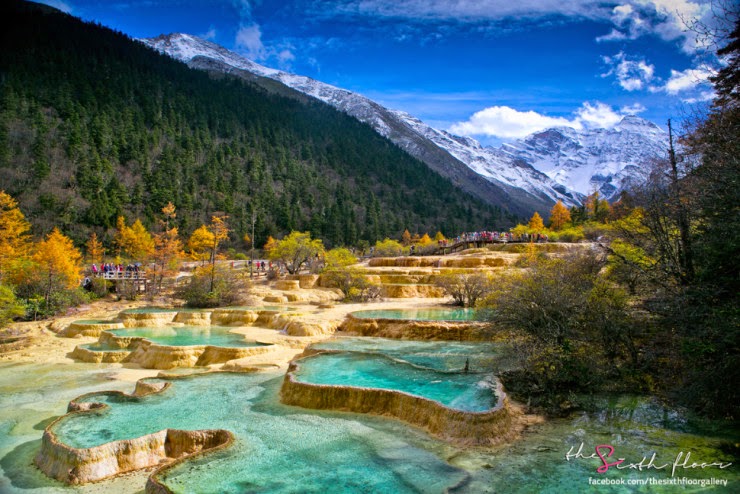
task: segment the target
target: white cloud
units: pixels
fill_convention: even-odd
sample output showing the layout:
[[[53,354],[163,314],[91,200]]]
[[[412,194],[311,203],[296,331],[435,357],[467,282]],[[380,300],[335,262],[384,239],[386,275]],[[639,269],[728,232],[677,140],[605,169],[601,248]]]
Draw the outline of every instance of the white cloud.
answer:
[[[212,25],[211,25],[208,31],[204,33],[198,35],[200,38],[212,41],[216,39],[217,32],[214,26]]]
[[[681,71],[671,70],[671,76],[666,82],[663,88],[666,92],[672,95],[691,90],[693,90],[699,86],[707,83],[710,76],[714,75],[715,72],[705,66],[701,66],[697,68],[688,69]]]
[[[265,58],[266,54],[265,47],[261,39],[261,30],[259,25],[255,24],[249,25],[242,25],[237,32],[234,45],[236,51],[242,53],[249,58],[253,60],[261,60]]]
[[[614,75],[622,88],[628,91],[640,90],[646,87],[653,78],[655,69],[652,64],[648,64],[645,60],[634,59],[630,60],[623,51],[612,57],[603,57],[604,62],[611,66],[609,71],[600,76],[605,77]]]
[[[490,107],[475,113],[466,121],[453,124],[450,128],[450,132],[461,135],[493,136],[505,139],[520,138],[551,127],[569,127],[579,130],[586,128],[609,128],[619,123],[625,115],[631,115],[646,110],[643,106],[639,104],[628,106],[616,111],[609,105],[599,102],[592,103],[587,102],[574,112],[573,118],[557,117],[552,117],[532,111],[523,112],[506,106],[498,106]]]
[[[350,15],[407,19],[418,21],[447,21],[459,23],[474,23],[526,18],[531,19],[553,16],[611,22],[613,27],[608,34],[598,37],[597,41],[633,40],[646,35],[655,35],[667,41],[681,40],[682,49],[689,54],[702,47],[696,35],[686,28],[686,24],[701,19],[707,20],[711,15],[709,0],[623,0],[619,3],[600,0],[523,0],[513,1],[491,0],[351,0],[339,3],[329,0],[324,0],[313,3],[312,13],[319,16]]]
[[[507,106],[493,106],[473,114],[468,121],[454,124],[449,128],[452,133],[463,135],[474,135],[478,134],[508,138],[518,138],[549,127],[562,126],[570,126],[569,120],[559,117],[549,117],[533,111],[521,112]]]
[[[338,5],[331,2],[319,2],[317,7],[325,12],[332,11],[339,13],[427,20],[453,20],[466,22],[484,20],[495,20],[511,17],[528,17],[532,18],[555,14],[588,18],[603,18],[609,14],[610,10],[605,8],[602,1],[594,0],[520,0],[516,2],[505,2],[498,0],[352,0]]]
[[[647,110],[645,106],[639,103],[634,103],[634,104],[622,107],[619,111],[621,114],[628,115],[636,115],[643,112]]]
[[[710,101],[716,97],[716,93],[712,90],[702,91],[697,95],[693,97],[690,97],[682,99],[683,102],[690,104],[700,103]]]
[[[576,112],[576,117],[571,126],[575,128],[583,127],[590,128],[610,128],[620,122],[624,115],[621,115],[613,110],[611,106],[597,101],[594,105],[587,102],[580,108]]]
[[[284,63],[289,62],[295,60],[295,56],[294,55],[290,50],[286,49],[284,49],[277,54],[277,57],[279,61]]]
[[[72,13],[73,7],[69,3],[61,0],[35,0],[39,3],[45,4],[66,13]]]
[[[611,13],[610,20],[615,26],[609,34],[598,37],[597,41],[633,40],[649,34],[656,35],[667,41],[682,39],[681,46],[682,50],[687,53],[693,53],[704,46],[695,34],[687,26],[712,14],[707,1],[676,0],[628,0],[613,8]]]

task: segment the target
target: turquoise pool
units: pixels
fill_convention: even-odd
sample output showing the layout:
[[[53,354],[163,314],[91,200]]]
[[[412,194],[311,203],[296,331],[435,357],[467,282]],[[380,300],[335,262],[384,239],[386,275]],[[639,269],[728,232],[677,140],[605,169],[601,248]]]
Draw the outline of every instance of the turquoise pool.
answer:
[[[112,334],[122,337],[142,337],[157,344],[171,346],[185,346],[206,345],[226,347],[240,347],[263,346],[264,344],[246,340],[244,336],[230,332],[233,328],[214,326],[189,326],[173,327],[167,326],[165,327],[148,327],[107,330]]]
[[[426,341],[404,340],[370,337],[337,337],[312,345],[311,349],[324,350],[355,351],[366,353],[376,353],[413,364],[441,371],[458,371],[463,369],[467,360],[471,373],[498,373],[511,367],[512,352],[509,346],[501,343],[489,343],[446,341]]]
[[[352,316],[365,319],[390,319],[409,320],[432,321],[471,321],[475,320],[475,309],[467,309],[430,308],[426,309],[399,309],[369,310],[359,311],[351,313]]]
[[[615,397],[597,400],[594,412],[581,412],[531,428],[519,441],[500,449],[454,448],[396,420],[338,412],[308,411],[280,404],[278,394],[283,378],[281,372],[253,374],[210,374],[188,379],[176,379],[165,393],[131,402],[111,402],[107,412],[74,415],[75,428],[93,428],[94,444],[115,436],[144,434],[168,427],[187,429],[225,428],[235,433],[237,440],[231,448],[177,465],[162,478],[175,493],[356,493],[381,492],[416,493],[550,493],[595,491],[588,478],[596,478],[600,460],[565,461],[565,453],[583,443],[586,455],[592,453],[595,444],[613,444],[616,454],[635,462],[656,452],[658,461],[672,462],[680,451],[691,451],[693,461],[735,461],[740,434],[737,427],[695,420],[684,411],[668,408],[649,398]],[[31,463],[38,451],[43,427],[66,410],[67,401],[83,393],[111,389],[133,390],[132,383],[110,380],[119,365],[74,363],[56,364],[0,362],[0,492],[7,494],[84,494],[144,492],[145,475],[135,475],[83,486],[66,486],[46,477]],[[598,492],[693,493],[733,493],[738,491],[740,472],[735,462],[729,469],[682,470],[675,475],[697,480],[715,478],[729,483],[725,487],[673,486],[604,486]],[[607,473],[616,480],[670,479],[670,472],[626,470]]]
[[[497,400],[492,388],[496,387],[491,378],[483,375],[460,372],[442,372],[427,368],[419,367],[381,355],[349,352],[314,355],[299,361],[299,369],[294,373],[297,381],[312,384],[349,386],[401,391],[438,402],[448,407],[469,412],[485,412],[495,407]]]
[[[304,412],[279,404],[276,395],[283,377],[280,373],[261,374],[208,374],[193,378],[174,380],[171,388],[163,393],[135,400],[106,396],[91,397],[88,401],[105,401],[111,408],[99,413],[78,414],[57,424],[56,432],[64,442],[76,447],[90,447],[118,439],[133,438],[169,427],[193,430],[219,428],[231,430],[237,437],[236,443],[226,450],[178,465],[162,479],[176,493],[232,493],[255,492],[285,493],[308,492],[346,492],[441,493],[465,480],[467,474],[461,469],[450,465],[433,453],[419,446],[414,433],[407,432],[395,422],[385,421],[386,428],[369,425],[379,421],[359,421],[329,413]]]

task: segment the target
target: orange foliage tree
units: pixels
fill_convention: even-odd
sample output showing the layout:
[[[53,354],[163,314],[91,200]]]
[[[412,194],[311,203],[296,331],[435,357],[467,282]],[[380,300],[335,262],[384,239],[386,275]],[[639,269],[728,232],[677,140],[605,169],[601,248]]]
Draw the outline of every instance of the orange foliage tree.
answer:
[[[102,244],[99,240],[96,233],[94,231],[90,236],[86,244],[87,254],[89,258],[91,263],[96,264],[102,263],[104,252],[105,252]]]
[[[47,237],[35,245],[32,261],[37,265],[37,271],[44,288],[44,299],[48,308],[50,298],[53,292],[62,289],[74,289],[79,283],[82,256],[79,250],[75,248],[72,240],[65,236],[55,227]]]
[[[15,199],[3,191],[0,191],[0,283],[10,280],[17,281],[12,279],[22,263],[28,256],[31,244],[29,235],[30,225],[21,211]]]
[[[151,235],[138,218],[131,227],[127,226],[123,217],[119,216],[117,220],[117,231],[114,239],[121,252],[133,260],[145,260],[154,253],[154,241]]]
[[[208,228],[206,225],[202,225],[193,232],[188,240],[187,245],[191,257],[195,260],[204,261],[210,257],[211,247],[214,242],[214,235]]]
[[[544,223],[542,217],[536,211],[531,218],[528,225],[529,229],[536,233],[544,230]]]
[[[551,210],[550,215],[550,224],[551,228],[557,231],[561,230],[565,225],[567,223],[571,221],[571,217],[570,212],[563,204],[559,199]]]
[[[154,251],[153,255],[154,267],[154,280],[157,291],[161,290],[162,282],[165,277],[169,276],[173,276],[177,273],[180,261],[183,256],[182,250],[183,248],[181,240],[179,238],[177,227],[170,227],[170,220],[174,220],[176,216],[175,206],[170,202],[161,210],[164,216],[164,220],[160,220],[163,231],[154,235]]]
[[[264,246],[263,245],[263,249],[269,256],[269,252],[276,248],[277,244],[277,242],[272,236],[268,236],[268,238]]]

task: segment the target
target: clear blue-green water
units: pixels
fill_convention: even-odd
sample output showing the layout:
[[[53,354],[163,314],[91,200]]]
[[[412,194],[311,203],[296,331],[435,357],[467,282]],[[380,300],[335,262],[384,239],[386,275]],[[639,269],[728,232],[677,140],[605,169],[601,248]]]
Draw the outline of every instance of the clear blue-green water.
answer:
[[[500,372],[510,367],[511,351],[507,345],[474,342],[436,341],[393,340],[384,338],[364,337],[337,337],[312,345],[311,349],[326,350],[353,351],[368,353],[375,353],[387,356],[397,360],[441,371],[459,371],[464,369],[467,360],[470,373],[485,373]]]
[[[279,373],[265,374],[213,374],[173,381],[173,387],[161,394],[133,401],[104,396],[98,398],[111,408],[99,413],[77,415],[59,424],[56,431],[65,442],[76,447],[89,447],[117,439],[136,437],[170,427],[185,429],[225,428],[237,434],[236,444],[227,450],[178,467],[165,477],[166,483],[176,492],[219,493],[236,492],[441,492],[463,480],[467,474],[428,451],[413,444],[415,433],[397,434],[367,425],[353,416],[343,417],[328,413],[307,413],[303,410],[278,404],[277,393],[283,377]]]
[[[302,359],[296,377],[299,382],[314,384],[362,387],[400,391],[432,400],[451,408],[471,412],[485,412],[495,407],[497,399],[493,391],[492,375],[487,378],[483,375],[460,372],[442,372],[427,368],[422,368],[381,355],[348,352],[333,354],[321,354]]]
[[[518,442],[493,450],[452,447],[396,420],[338,412],[324,412],[285,406],[278,401],[282,376],[277,373],[253,374],[204,374],[188,379],[175,379],[170,390],[135,401],[109,400],[109,411],[77,415],[61,424],[70,431],[86,429],[79,440],[91,444],[115,438],[145,434],[166,428],[225,428],[236,434],[236,443],[226,450],[178,465],[165,476],[165,483],[177,493],[293,493],[394,492],[511,493],[632,492],[661,493],[734,493],[740,490],[736,445],[740,440],[738,425],[700,421],[681,409],[665,407],[653,399],[619,396],[597,399],[594,412],[582,412],[530,428]],[[133,384],[109,379],[120,365],[83,363],[41,364],[29,363],[0,363],[0,494],[84,494],[144,492],[144,480],[133,489],[126,478],[83,486],[67,486],[47,478],[31,462],[38,451],[43,428],[66,410],[67,402],[82,394],[112,389],[133,391]],[[728,481],[728,486],[640,486],[620,485],[597,488],[589,484],[589,478],[635,481],[671,479],[670,471],[628,469],[598,474],[599,459],[566,461],[565,454],[584,443],[583,455],[592,454],[596,445],[611,444],[616,455],[634,463],[655,453],[659,463],[672,462],[680,452],[691,452],[691,462],[735,462],[730,468],[678,469],[674,478]],[[406,342],[368,338],[363,349],[385,354],[425,355],[445,368],[443,342]],[[359,338],[325,343],[337,346],[359,344]],[[474,355],[474,348],[457,348],[453,353]]]
[[[157,344],[171,346],[185,346],[206,345],[226,347],[239,347],[262,346],[264,344],[246,340],[244,336],[231,332],[233,328],[214,326],[189,326],[173,327],[167,326],[165,327],[146,327],[108,330],[114,335],[124,337],[142,337]]]
[[[470,309],[427,308],[429,309],[400,309],[366,310],[354,312],[351,314],[357,318],[376,319],[390,319],[411,320],[434,321],[470,321],[475,320],[475,309]]]

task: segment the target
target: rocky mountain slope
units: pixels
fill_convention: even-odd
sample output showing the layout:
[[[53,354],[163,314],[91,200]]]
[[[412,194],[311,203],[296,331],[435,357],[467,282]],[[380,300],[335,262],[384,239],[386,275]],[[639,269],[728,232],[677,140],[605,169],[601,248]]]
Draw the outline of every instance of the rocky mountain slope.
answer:
[[[370,125],[379,133],[457,185],[489,203],[503,208],[515,214],[526,216],[535,210],[546,212],[557,199],[568,205],[580,204],[584,196],[598,189],[607,198],[614,198],[620,191],[641,176],[641,166],[655,154],[660,154],[665,137],[663,131],[652,123],[637,117],[627,117],[615,128],[583,131],[567,128],[549,129],[500,148],[484,147],[473,138],[457,136],[431,127],[407,113],[389,109],[361,95],[306,77],[262,66],[218,45],[187,34],[170,34],[140,41],[195,68],[228,73],[249,79],[273,91],[280,91],[275,82],[328,104]]]

